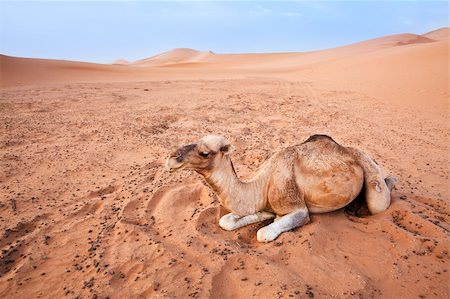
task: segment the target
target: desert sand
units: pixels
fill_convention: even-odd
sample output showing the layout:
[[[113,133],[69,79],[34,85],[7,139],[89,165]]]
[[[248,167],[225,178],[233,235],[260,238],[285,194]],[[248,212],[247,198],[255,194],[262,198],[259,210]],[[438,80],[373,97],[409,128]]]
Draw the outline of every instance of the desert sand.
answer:
[[[121,59],[109,65],[78,62],[0,56],[0,247],[0,298],[393,298],[449,298],[449,233],[450,229],[449,178],[449,28],[444,28],[423,35],[403,34],[383,37],[337,48],[303,53],[225,54],[187,49],[177,49],[134,62]],[[217,198],[194,172],[167,173],[164,161],[173,149],[212,133],[226,136],[238,148],[233,155],[236,171],[245,180],[272,154],[283,147],[300,143],[313,134],[327,134],[343,145],[359,147],[375,159],[387,173],[399,177],[390,209],[376,216],[356,217],[347,209],[312,216],[310,224],[282,235],[273,243],[263,244],[256,241],[256,230],[264,224],[255,224],[229,233],[218,226],[218,220],[226,211],[220,207]]]

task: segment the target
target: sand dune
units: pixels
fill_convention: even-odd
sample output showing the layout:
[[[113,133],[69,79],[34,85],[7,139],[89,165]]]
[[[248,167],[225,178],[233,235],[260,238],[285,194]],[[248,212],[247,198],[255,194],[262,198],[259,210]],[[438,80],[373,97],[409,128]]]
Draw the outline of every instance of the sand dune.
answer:
[[[413,34],[395,34],[397,35],[392,35],[384,37],[372,39],[370,40],[354,44],[354,46],[372,48],[383,48],[397,46],[401,46],[422,43],[428,43],[436,41],[431,38],[425,36]]]
[[[131,63],[127,60],[123,59],[118,59],[116,60],[111,64],[116,65],[127,65]]]
[[[423,34],[423,36],[431,39],[438,40],[448,40],[450,37],[450,28],[446,27],[447,28],[442,28]]]
[[[0,82],[1,86],[6,86],[29,85],[47,83],[55,83],[93,81],[110,79],[120,75],[121,71],[117,66],[105,65],[90,63],[55,60],[9,57],[11,56],[0,55],[0,60],[1,78]]]
[[[313,298],[449,298],[449,241],[450,221],[448,97],[448,27],[422,35],[402,34],[379,38],[333,49],[302,53],[224,54],[178,49],[136,62],[113,65],[0,56],[0,298]],[[344,145],[359,147],[376,159],[386,172],[399,178],[389,210],[375,216],[355,217],[350,209],[312,216],[312,223],[282,235],[275,243],[261,244],[256,241],[256,230],[265,224],[256,224],[231,232],[220,229],[218,219],[226,212],[198,175],[188,172],[168,173],[164,167],[165,158],[176,147],[212,133],[225,135],[237,148],[233,156],[237,173],[245,179],[277,150],[303,141],[313,134],[328,134]]]
[[[149,58],[137,61],[132,64],[137,65],[143,66],[162,65],[167,65],[179,63],[188,63],[208,61],[209,58],[215,54],[210,51],[197,51],[192,49],[184,48],[178,48],[157,55]]]
[[[351,88],[352,90],[371,95],[387,103],[403,106],[408,106],[445,116],[448,108],[448,84],[449,80],[448,73],[448,44],[445,40],[437,42],[407,45],[398,47],[396,46],[377,51],[352,56],[316,65],[307,73],[303,71],[298,71],[298,77],[306,76],[319,80],[327,86],[339,89]]]

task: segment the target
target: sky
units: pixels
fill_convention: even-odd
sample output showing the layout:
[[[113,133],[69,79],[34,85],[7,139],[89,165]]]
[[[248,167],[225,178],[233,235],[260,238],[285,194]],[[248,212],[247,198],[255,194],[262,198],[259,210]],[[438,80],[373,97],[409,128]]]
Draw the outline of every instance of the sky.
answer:
[[[110,63],[120,58],[132,61],[149,57],[174,48],[191,48],[202,51],[208,50],[218,53],[302,52],[335,47],[390,34],[405,33],[421,34],[449,25],[449,1],[129,1],[10,1],[0,0],[0,53],[12,56],[60,59],[104,63]]]

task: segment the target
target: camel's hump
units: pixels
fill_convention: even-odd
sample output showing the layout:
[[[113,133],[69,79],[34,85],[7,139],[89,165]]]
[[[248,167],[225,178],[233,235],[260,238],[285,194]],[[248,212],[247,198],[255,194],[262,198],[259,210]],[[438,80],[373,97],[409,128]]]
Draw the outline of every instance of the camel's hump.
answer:
[[[337,144],[337,142],[333,140],[330,136],[321,134],[316,134],[311,136],[308,139],[302,143],[303,144],[310,142],[313,142],[322,140],[326,140],[331,141]]]

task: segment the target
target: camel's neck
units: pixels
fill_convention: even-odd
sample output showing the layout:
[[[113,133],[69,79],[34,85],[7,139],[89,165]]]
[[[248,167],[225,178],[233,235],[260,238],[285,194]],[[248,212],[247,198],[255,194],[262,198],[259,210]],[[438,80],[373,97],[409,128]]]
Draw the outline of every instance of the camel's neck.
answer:
[[[266,200],[265,199],[267,176],[264,171],[256,175],[253,179],[248,182],[242,182],[237,175],[230,157],[224,156],[219,163],[222,165],[215,165],[214,170],[207,174],[203,174],[207,183],[208,183],[218,196],[222,205],[233,213],[239,215],[246,215],[253,214],[263,209],[266,204]]]

